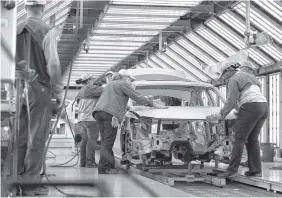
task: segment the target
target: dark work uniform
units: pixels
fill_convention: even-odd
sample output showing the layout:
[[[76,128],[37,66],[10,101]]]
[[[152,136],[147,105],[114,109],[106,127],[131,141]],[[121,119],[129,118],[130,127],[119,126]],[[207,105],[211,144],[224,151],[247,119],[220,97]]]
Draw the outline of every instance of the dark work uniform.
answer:
[[[48,130],[52,112],[51,93],[51,89],[52,89],[49,75],[47,71],[47,65],[42,44],[45,37],[50,29],[42,20],[35,18],[28,18],[26,22],[18,26],[17,31],[17,45],[16,52],[18,60],[16,61],[26,60],[30,68],[35,70],[37,77],[30,83],[30,87],[28,93],[31,119],[30,122],[30,134],[28,131],[28,120],[26,104],[23,104],[20,116],[20,128],[18,152],[18,172],[23,172],[23,178],[27,180],[40,180],[40,173],[43,161],[42,161],[45,145],[48,135]]]

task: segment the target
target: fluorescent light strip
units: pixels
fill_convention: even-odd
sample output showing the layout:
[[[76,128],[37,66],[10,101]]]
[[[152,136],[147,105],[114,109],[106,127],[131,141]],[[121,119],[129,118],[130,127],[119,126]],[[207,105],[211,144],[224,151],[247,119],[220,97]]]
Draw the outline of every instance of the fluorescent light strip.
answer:
[[[152,16],[145,16],[139,17],[135,16],[125,17],[112,16],[106,15],[107,16],[103,17],[103,21],[109,21],[114,22],[114,21],[118,22],[120,21],[137,22],[153,22],[151,23],[158,22],[164,22],[171,23],[175,21],[175,17],[169,18],[160,18]]]
[[[219,53],[209,45],[203,41],[200,37],[198,37],[195,33],[191,32],[184,36],[188,39],[195,44],[200,48],[205,51],[210,55],[219,61],[222,61],[226,58],[221,54]]]
[[[153,38],[151,37],[133,37],[127,36],[129,37],[125,36],[97,36],[95,35],[89,39],[92,41],[96,41],[96,40],[100,41],[104,40],[111,41],[117,41],[115,40],[124,41],[135,41],[146,42],[151,39]]]
[[[253,23],[262,30],[267,32],[267,33],[275,39],[280,43],[282,44],[282,29],[274,25],[270,21],[266,19],[268,17],[266,16],[258,13],[251,8],[251,15],[250,13],[251,19],[251,23]],[[245,17],[245,3],[240,3],[240,4],[234,7],[234,8],[238,13],[244,17]]]
[[[270,45],[259,46],[259,48],[260,48],[266,53],[277,61],[282,61],[282,50],[280,51],[275,47],[274,46],[269,44]]]
[[[258,53],[255,49],[251,48],[250,48],[247,50],[249,53],[250,58],[251,58],[257,62],[259,63],[257,64],[264,65],[268,65],[274,63],[268,59],[265,58]]]
[[[107,50],[98,50],[92,49],[90,50],[89,48],[89,53],[80,53],[83,54],[88,55],[90,56],[96,53],[97,54],[110,54],[108,55],[113,54],[118,54],[116,55],[123,54],[129,54],[133,52],[134,52],[134,50],[122,51],[123,50],[118,51],[112,50],[113,51]]]
[[[210,80],[207,77],[202,74],[197,70],[194,67],[196,66],[193,66],[186,61],[182,60],[184,59],[182,58],[170,49],[167,49],[166,54],[174,60],[184,67],[189,71],[198,77],[203,81],[205,81]]]
[[[173,16],[177,17],[182,16],[188,12],[190,10],[184,9],[183,10],[165,9],[165,8],[161,10],[149,9],[150,8],[141,7],[138,9],[134,9],[118,7],[110,6],[107,12],[107,14],[114,14],[118,13],[119,14],[134,15],[139,14],[137,15],[152,16],[156,15],[163,16]]]
[[[112,41],[114,42],[105,42],[97,40],[98,41],[93,40],[92,42],[91,40],[89,41],[90,47],[93,46],[97,45],[98,47],[98,45],[101,46],[105,45],[120,46],[126,46],[139,47],[143,46],[144,43],[134,43],[123,41],[125,42],[117,42],[119,43]]]
[[[106,49],[111,50],[126,50],[130,51],[131,50],[136,50],[140,48],[138,47],[131,47],[115,46],[94,46],[96,45],[92,46],[89,48],[90,53],[92,49],[93,50],[108,50]]]
[[[102,23],[101,21],[97,28],[104,28],[102,27],[109,28],[122,28],[129,29],[127,28],[134,29],[164,29],[168,27],[169,25],[169,23],[166,25],[148,24],[150,23],[143,25],[145,24],[138,24],[138,22],[135,23],[137,24],[132,23],[126,24],[120,24],[117,22],[110,23],[106,23],[102,21]]]
[[[190,42],[183,39],[180,39],[176,42],[179,44],[184,47],[188,51],[196,56],[207,64],[207,65],[211,65],[215,63],[215,61],[206,56],[206,55],[199,50],[195,47],[193,45],[192,46]]]
[[[133,5],[140,5],[145,6],[143,5],[158,6],[176,6],[183,7],[185,6],[190,7],[198,5],[201,1],[202,0],[193,0],[185,1],[167,0],[153,0],[155,1],[149,0],[113,0],[112,3],[113,4]]]
[[[176,63],[171,60],[165,56],[164,55],[164,54],[159,52],[155,54],[155,55],[165,62],[165,63],[169,65],[176,70],[186,72],[183,68],[182,68]]]
[[[221,23],[217,20],[215,19],[213,19],[206,23],[206,25],[218,33],[223,37],[232,43],[236,45],[239,49],[244,48],[245,44],[242,39],[239,38],[233,33],[229,30],[228,30],[226,26]]]
[[[75,61],[74,64],[115,64],[119,62],[117,61],[110,61],[106,60],[104,61]]]
[[[171,69],[171,68],[167,66],[167,65],[163,63],[164,61],[163,62],[161,61],[157,58],[156,59],[156,55],[152,55],[151,57],[150,55],[150,59],[165,69]]]
[[[278,20],[281,22],[282,22],[282,8],[278,3],[273,0],[269,0],[263,1],[259,0],[261,1],[255,1],[253,2],[257,4],[266,10],[269,14],[273,16]]]
[[[196,32],[211,43],[212,43],[219,49],[225,53],[229,56],[231,56],[238,52],[235,50],[227,45],[225,41],[224,41],[219,37],[211,32],[211,31],[206,28],[203,27],[198,29],[197,28]]]
[[[245,29],[245,24],[241,22],[238,18],[233,15],[232,12],[228,11],[223,14],[219,15],[219,18],[226,22],[229,25],[233,27],[242,35],[244,35]]]
[[[149,58],[148,65],[149,65],[154,68],[160,68],[160,66],[159,66],[154,62],[150,59]],[[162,68],[162,67],[161,66],[161,68]]]
[[[126,56],[122,55],[116,55],[102,54],[80,54],[76,57],[79,58],[83,57],[86,58],[99,57],[103,58],[101,57],[107,57],[122,58]]]
[[[192,56],[186,51],[181,48],[175,44],[171,44],[173,45],[170,45],[170,48],[177,52],[179,54],[189,62],[195,66],[200,69],[202,69],[202,65],[200,63],[196,58]]]
[[[143,35],[152,36],[156,35],[160,32],[158,31],[149,31],[145,30],[147,31],[137,30],[115,30],[113,34],[113,30],[102,30],[104,29],[100,30],[99,29],[94,31],[96,32],[94,33],[101,34],[112,34],[116,36],[118,36],[118,34],[124,35],[125,34]]]

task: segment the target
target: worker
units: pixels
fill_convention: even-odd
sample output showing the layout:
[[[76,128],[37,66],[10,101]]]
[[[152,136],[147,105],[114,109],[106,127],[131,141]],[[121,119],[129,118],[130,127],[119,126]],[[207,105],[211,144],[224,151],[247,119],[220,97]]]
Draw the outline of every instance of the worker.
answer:
[[[127,70],[120,70],[119,73],[115,73],[113,76],[113,80],[106,86],[93,112],[93,116],[98,123],[101,135],[102,144],[100,155],[100,159],[98,169],[98,174],[115,174],[119,172],[115,167],[115,161],[112,149],[116,138],[118,125],[122,122],[126,109],[129,98],[143,105],[158,108],[165,108],[162,106],[154,103],[153,101],[146,98],[135,91],[131,85],[132,81],[136,79],[128,74]]]
[[[240,71],[248,73],[254,75],[254,68],[253,64],[250,63],[252,62],[247,61],[243,61],[245,62],[240,63],[240,68],[239,66]],[[244,167],[248,167],[248,160],[244,162],[239,163],[241,164],[240,165]],[[246,149],[247,147],[247,141],[246,143]]]
[[[218,116],[219,120],[223,120],[239,102],[239,111],[237,115],[237,118],[234,129],[235,133],[235,142],[232,150],[232,154],[228,169],[223,173],[219,174],[218,176],[223,178],[236,176],[240,164],[245,143],[248,141],[247,147],[248,155],[248,165],[249,171],[244,172],[246,176],[260,176],[262,171],[261,167],[260,152],[260,148],[258,138],[263,125],[268,116],[268,107],[266,98],[261,93],[259,87],[260,84],[254,75],[244,72],[238,71],[239,64],[228,64],[222,72],[221,76],[227,83],[227,99]]]
[[[20,130],[18,150],[18,172],[22,174],[22,180],[39,182],[41,181],[40,172],[42,167],[43,159],[42,159],[45,147],[45,143],[48,137],[48,132],[49,124],[51,120],[52,108],[51,98],[54,97],[60,105],[63,98],[63,85],[61,81],[61,71],[57,48],[56,31],[50,29],[48,25],[42,20],[45,5],[47,1],[41,0],[26,0],[25,5],[25,9],[27,13],[27,17],[25,22],[18,25],[17,30],[17,44],[16,48],[17,62],[25,60],[31,69],[35,70],[36,76],[30,83],[30,87],[28,93],[30,112],[30,123],[28,120],[28,112],[26,103],[23,104],[20,116]],[[35,187],[22,188],[22,194],[27,196],[46,195],[48,194],[48,188],[43,186]]]
[[[107,84],[112,81],[112,77],[114,73],[115,72],[109,71],[105,74],[106,82]]]
[[[81,131],[82,136],[82,140],[80,144],[80,167],[94,168],[97,167],[95,156],[95,150],[97,141],[99,134],[99,129],[97,123],[93,117],[92,113],[97,102],[103,90],[101,86],[93,84],[95,79],[94,79],[88,74],[82,75],[82,83],[85,87],[81,88],[77,96],[76,95],[76,100],[79,100],[78,105],[78,123],[76,124]]]

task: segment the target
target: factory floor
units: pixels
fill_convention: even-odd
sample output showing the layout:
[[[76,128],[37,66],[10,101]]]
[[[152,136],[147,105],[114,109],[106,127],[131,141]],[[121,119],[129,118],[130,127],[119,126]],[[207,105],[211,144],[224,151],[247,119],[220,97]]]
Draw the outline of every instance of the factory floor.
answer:
[[[264,189],[237,183],[238,182],[227,182],[227,186],[223,188],[219,188],[211,185],[200,182],[193,183],[177,182],[173,188],[142,176],[135,175],[133,176],[140,181],[148,188],[155,192],[159,197],[239,197],[282,197],[280,193],[269,192]],[[122,174],[114,175],[99,175],[96,168],[82,168],[77,165],[73,167],[48,167],[47,172],[48,179],[52,181],[70,181],[89,180],[103,182],[111,197],[148,197],[151,195],[138,184],[132,181],[132,179],[126,175]],[[267,180],[271,180],[282,183],[282,170],[272,170],[273,167],[281,168],[282,162],[278,162],[276,163],[263,163],[264,170],[263,173],[263,178]],[[58,189],[70,194],[79,195],[98,196],[98,190],[90,187],[71,187],[65,186]],[[47,164],[48,166],[68,161],[72,156],[57,155],[55,158],[50,155],[52,157],[47,159]],[[49,187],[50,191],[48,197],[58,197],[65,196],[53,187]],[[69,165],[75,164],[78,159],[74,159]],[[240,173],[244,172],[245,168],[240,168]],[[95,158],[98,159],[99,155]]]

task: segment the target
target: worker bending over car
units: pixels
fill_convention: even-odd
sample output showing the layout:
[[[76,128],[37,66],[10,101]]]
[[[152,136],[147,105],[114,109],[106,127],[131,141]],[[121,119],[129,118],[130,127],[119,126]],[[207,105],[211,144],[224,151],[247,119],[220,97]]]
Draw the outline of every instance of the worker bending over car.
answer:
[[[61,71],[59,59],[57,51],[56,31],[50,29],[48,25],[42,20],[45,5],[47,1],[39,0],[26,0],[25,7],[27,13],[27,17],[26,21],[18,25],[17,30],[17,41],[16,52],[17,62],[25,60],[30,68],[35,70],[36,77],[29,83],[30,87],[28,93],[29,102],[23,104],[20,115],[20,127],[18,151],[18,174],[22,175],[23,180],[37,182],[41,182],[40,172],[42,168],[45,144],[49,134],[49,124],[51,120],[52,110],[52,103],[51,101],[52,95],[60,104],[63,98],[63,85],[61,81]],[[38,187],[22,187],[22,194],[27,196],[46,195],[48,194],[48,188],[43,186]],[[30,123],[28,120],[28,112],[30,115]],[[30,108],[30,109],[29,113],[27,108],[28,103]]]
[[[248,165],[249,171],[244,172],[246,176],[261,176],[262,169],[261,168],[260,151],[259,140],[258,140],[261,129],[268,116],[268,107],[266,98],[260,93],[260,83],[253,74],[246,73],[238,70],[240,64],[236,63],[237,64],[230,64],[225,68],[221,74],[221,78],[227,82],[227,99],[223,108],[220,112],[219,119],[222,120],[228,115],[238,102],[239,106],[239,110],[235,124],[234,131],[235,129],[235,142],[232,150],[232,154],[228,169],[223,173],[219,174],[218,176],[223,178],[236,176],[241,161],[245,143],[248,142],[247,146],[248,158]]]
[[[123,120],[124,113],[125,114],[129,98],[143,105],[158,108],[163,108],[165,107],[154,103],[153,101],[146,98],[133,89],[132,83],[135,79],[128,74],[126,70],[120,70],[119,73],[114,73],[112,80],[105,88],[97,104],[93,113],[93,117],[95,118],[98,123],[101,135],[101,146],[100,159],[98,169],[98,174],[115,174],[119,172],[115,167],[115,161],[112,149],[117,135],[117,128]]]
[[[252,75],[254,75],[253,71],[254,73],[254,70],[253,65],[251,63],[247,61],[246,61],[242,63],[241,63],[239,68],[240,70],[240,71],[248,73]],[[248,160],[244,162],[239,163],[241,164],[240,165],[244,167],[248,167]],[[247,147],[247,141],[246,143],[246,149]]]
[[[102,86],[102,82],[99,84],[94,84],[94,79],[89,75],[87,74],[82,76],[82,83],[84,86],[80,90],[75,100],[77,101],[78,105],[78,122],[75,127],[79,130],[82,135],[82,140],[80,144],[80,167],[94,168],[97,167],[95,156],[95,150],[99,134],[99,128],[97,123],[93,117],[92,114],[100,96],[101,96],[103,90]]]

